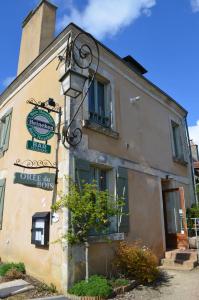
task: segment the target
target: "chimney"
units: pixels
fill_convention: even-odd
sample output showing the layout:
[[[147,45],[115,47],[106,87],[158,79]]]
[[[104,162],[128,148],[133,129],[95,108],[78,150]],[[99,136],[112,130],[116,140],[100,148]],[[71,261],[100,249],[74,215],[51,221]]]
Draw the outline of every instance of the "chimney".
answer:
[[[42,0],[34,10],[30,12],[23,22],[22,27],[22,34],[20,50],[18,66],[18,76],[47,46],[54,40],[54,36],[56,17],[56,11],[57,7],[48,1],[46,0]]]

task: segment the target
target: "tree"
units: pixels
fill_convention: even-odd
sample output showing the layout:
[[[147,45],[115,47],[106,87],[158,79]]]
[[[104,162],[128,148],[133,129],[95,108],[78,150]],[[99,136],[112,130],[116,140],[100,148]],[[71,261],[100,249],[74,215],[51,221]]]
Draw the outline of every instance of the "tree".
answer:
[[[69,189],[67,194],[61,196],[61,199],[54,204],[51,208],[55,211],[63,207],[69,209],[70,215],[70,220],[69,229],[67,233],[63,238],[67,240],[70,245],[75,245],[84,243],[85,247],[86,276],[86,281],[88,281],[89,276],[88,265],[88,259],[89,237],[91,235],[91,231],[98,234],[104,234],[108,233],[110,222],[111,217],[118,216],[122,214],[122,209],[124,205],[124,199],[115,199],[115,196],[110,194],[107,190],[103,191],[99,190],[95,182],[91,183],[82,183],[81,188],[76,184],[73,180],[69,179]]]

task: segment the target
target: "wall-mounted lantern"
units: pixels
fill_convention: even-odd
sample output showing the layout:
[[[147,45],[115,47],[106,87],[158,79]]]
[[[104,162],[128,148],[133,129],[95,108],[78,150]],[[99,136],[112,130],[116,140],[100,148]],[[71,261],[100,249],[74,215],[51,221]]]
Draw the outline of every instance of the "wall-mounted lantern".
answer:
[[[61,82],[62,91],[64,95],[76,98],[81,94],[84,88],[85,83],[88,78],[80,73],[75,71],[71,69],[69,69],[60,79],[59,81]]]
[[[50,212],[37,212],[39,213],[35,213],[32,217],[32,221],[31,238],[31,244],[34,244],[35,246],[44,247],[48,247],[49,243],[49,236],[50,218]]]
[[[65,50],[63,54],[58,56],[59,62],[57,69],[58,69],[61,63],[64,62],[65,68],[65,74],[58,80],[60,81],[63,95],[71,97],[76,98],[80,96],[79,103],[71,119],[66,121],[66,114],[64,110],[64,119],[65,123],[63,127],[62,134],[62,142],[65,147],[68,148],[66,142],[73,147],[78,145],[81,141],[82,137],[82,129],[77,127],[74,121],[82,106],[84,101],[88,94],[89,90],[96,75],[98,70],[100,56],[98,43],[93,36],[85,32],[80,32],[73,40],[72,35],[69,36],[67,45]],[[83,75],[82,69],[87,71],[88,76]],[[89,71],[92,70],[92,75],[89,79]],[[85,83],[88,82],[88,85]]]

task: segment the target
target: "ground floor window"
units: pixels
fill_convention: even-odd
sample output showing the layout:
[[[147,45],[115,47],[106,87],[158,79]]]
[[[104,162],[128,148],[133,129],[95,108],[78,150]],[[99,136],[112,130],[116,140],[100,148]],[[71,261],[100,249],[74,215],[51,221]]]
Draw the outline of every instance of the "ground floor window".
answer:
[[[111,222],[108,233],[115,233],[119,232],[126,233],[129,231],[129,215],[128,192],[128,169],[121,167],[116,167],[118,168],[94,164],[91,162],[77,158],[75,158],[75,179],[81,190],[82,183],[90,183],[95,180],[99,189],[103,191],[104,190],[109,190],[110,193],[115,195],[115,199],[123,197],[124,198],[125,206],[124,206],[120,216],[118,216],[115,218],[111,218]]]

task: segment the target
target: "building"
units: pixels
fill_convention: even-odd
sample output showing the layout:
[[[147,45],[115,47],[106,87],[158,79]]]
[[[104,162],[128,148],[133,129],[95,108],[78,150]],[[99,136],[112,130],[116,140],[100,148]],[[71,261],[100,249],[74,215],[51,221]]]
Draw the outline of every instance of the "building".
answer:
[[[1,121],[0,142],[1,157],[0,162],[0,256],[3,261],[24,261],[28,273],[47,283],[53,283],[62,291],[75,280],[81,278],[84,272],[83,249],[77,247],[71,250],[66,243],[52,243],[66,231],[68,226],[68,215],[66,210],[50,216],[51,206],[56,200],[58,191],[67,191],[65,184],[65,176],[84,178],[92,177],[99,181],[100,185],[115,193],[125,193],[127,215],[122,218],[121,222],[111,222],[110,237],[114,243],[108,244],[102,239],[97,239],[91,243],[89,251],[90,255],[89,268],[91,273],[104,273],[108,270],[114,246],[119,240],[133,241],[138,240],[151,247],[159,258],[163,258],[166,248],[186,246],[187,238],[181,227],[181,220],[184,216],[184,208],[194,203],[193,179],[186,123],[187,111],[145,77],[146,70],[130,56],[122,58],[97,41],[100,52],[100,61],[97,74],[86,99],[75,121],[83,129],[83,138],[77,147],[64,146],[54,135],[48,142],[48,146],[42,146],[38,139],[34,139],[35,145],[30,135],[33,122],[38,122],[36,126],[41,126],[40,133],[45,135],[48,129],[42,127],[47,125],[54,127],[52,119],[43,114],[34,118],[30,113],[34,107],[26,102],[53,100],[62,108],[61,127],[72,118],[79,100],[63,96],[59,80],[65,71],[61,57],[65,51],[68,41],[83,31],[74,24],[70,24],[54,39],[56,7],[49,2],[44,0],[28,16],[23,23],[23,29],[17,77],[0,96],[0,117]],[[54,168],[33,169],[19,168],[20,164],[32,168],[43,165],[53,166],[58,158],[58,184],[53,184]],[[50,113],[56,124],[60,123],[58,113]],[[92,76],[92,70],[84,70],[84,75]],[[42,151],[39,147],[45,147]],[[61,59],[61,64],[57,67]]]

